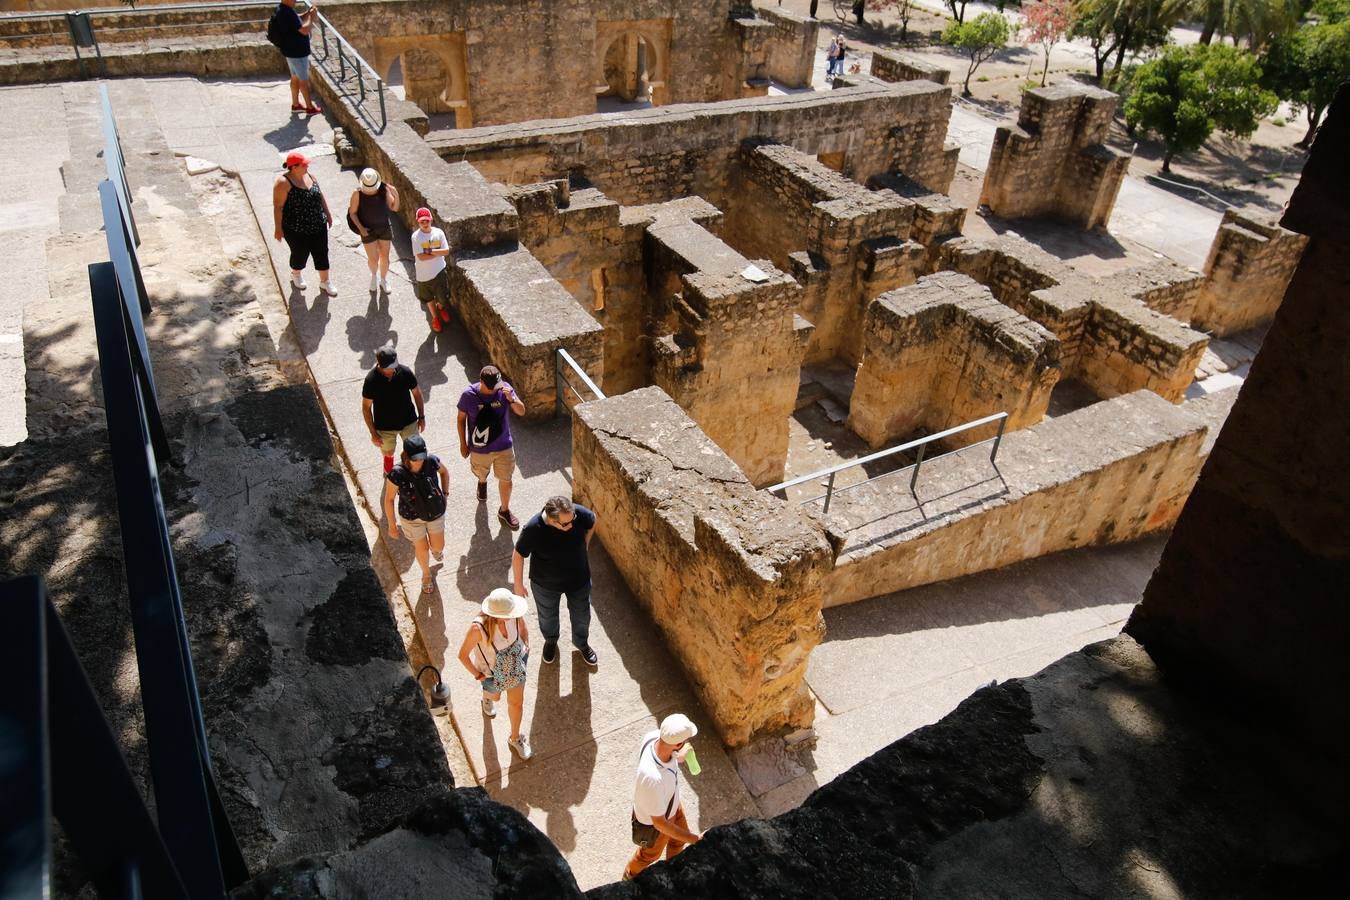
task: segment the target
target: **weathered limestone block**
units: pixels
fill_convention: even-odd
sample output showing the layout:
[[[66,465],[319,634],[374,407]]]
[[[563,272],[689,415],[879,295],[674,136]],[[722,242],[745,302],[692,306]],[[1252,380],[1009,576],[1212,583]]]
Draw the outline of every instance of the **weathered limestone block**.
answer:
[[[1307,244],[1307,238],[1281,227],[1265,213],[1229,209],[1225,213],[1209,252],[1204,268],[1206,278],[1189,319],[1195,327],[1219,336],[1226,336],[1248,329],[1273,318]]]
[[[982,455],[944,457],[924,464],[917,488],[925,506],[877,518],[877,508],[893,508],[896,500],[876,493],[889,488],[866,486],[836,497],[830,514],[845,548],[825,582],[825,606],[832,606],[991,569],[1070,548],[1126,541],[1169,527],[1180,512],[1202,464],[1207,418],[1141,390],[1004,435],[996,463],[1006,489],[990,487],[990,461]]]
[[[890,82],[917,80],[926,80],[945,85],[949,83],[950,71],[931,64],[914,55],[898,51],[888,51],[878,50],[873,52],[870,70],[872,76],[883,81]]]
[[[1073,82],[1032,90],[1025,93],[1017,125],[999,127],[996,133],[979,202],[1003,218],[1054,216],[1091,229],[1107,223],[1129,161],[1129,155],[1101,145],[1119,98],[1110,92]]]
[[[741,273],[752,263],[699,225],[685,220],[648,227],[647,268],[653,305],[652,382],[662,387],[734,459],[755,485],[767,485],[782,479],[788,448],[788,420],[794,408],[803,351],[794,320],[802,291],[793,279],[764,260],[755,263],[766,275],[762,282],[751,281]]]
[[[661,630],[728,746],[741,746],[777,730],[810,726],[815,708],[804,681],[808,655],[823,636],[820,584],[833,559],[822,529],[795,507],[755,488],[726,454],[659,388],[651,387],[581,405],[575,410],[573,430],[573,477],[576,496],[599,514],[598,534],[632,591]]]
[[[549,418],[556,414],[556,350],[563,347],[593,379],[603,378],[603,341],[601,328],[523,246],[513,243],[461,251],[450,267],[451,301],[474,341],[517,389],[529,418]]]
[[[770,32],[765,42],[766,58],[766,76],[781,85],[794,88],[807,87],[811,84],[815,63],[815,52],[818,41],[819,22],[781,9],[764,7],[755,10],[756,16],[770,27]]]
[[[884,294],[869,305],[864,327],[863,350],[850,403],[848,426],[876,449],[923,427],[932,433],[998,412],[1008,412],[1008,431],[1040,422],[1048,408],[1051,390],[1059,377],[1059,341],[1044,328],[996,301],[988,289],[964,275],[949,272],[922,277],[917,284]],[[991,438],[997,429],[993,426],[963,432],[947,441],[953,447]]]

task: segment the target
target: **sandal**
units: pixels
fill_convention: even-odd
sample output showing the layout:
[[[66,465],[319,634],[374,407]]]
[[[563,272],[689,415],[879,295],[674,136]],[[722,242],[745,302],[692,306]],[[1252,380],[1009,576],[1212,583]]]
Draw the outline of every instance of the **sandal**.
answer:
[[[429,572],[423,576],[421,594],[429,594],[433,593],[435,585],[435,579]]]
[[[320,114],[323,112],[322,108],[316,105],[307,106],[304,111],[309,115],[315,115]]]

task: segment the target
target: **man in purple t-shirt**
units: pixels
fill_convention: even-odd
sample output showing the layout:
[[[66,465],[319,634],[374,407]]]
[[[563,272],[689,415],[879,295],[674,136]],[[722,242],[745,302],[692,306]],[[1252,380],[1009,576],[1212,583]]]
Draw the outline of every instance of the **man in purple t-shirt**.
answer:
[[[514,461],[510,428],[510,413],[520,416],[525,414],[525,408],[512,386],[503,379],[499,370],[494,365],[486,365],[480,372],[480,380],[468,386],[459,399],[457,423],[461,455],[469,459],[471,468],[477,480],[477,495],[479,502],[487,499],[487,479],[490,471],[495,473],[499,484],[500,506],[498,516],[512,531],[519,528],[519,521],[509,509]]]

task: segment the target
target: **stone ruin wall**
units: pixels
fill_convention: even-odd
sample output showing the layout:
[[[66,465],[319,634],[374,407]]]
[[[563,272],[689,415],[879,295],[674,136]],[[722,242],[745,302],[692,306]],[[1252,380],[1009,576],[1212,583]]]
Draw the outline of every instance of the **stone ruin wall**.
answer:
[[[1053,87],[1033,89],[1024,94],[1018,123],[997,128],[979,202],[998,216],[1010,219],[1041,216],[1055,216],[1088,229],[1106,225],[1128,165],[1129,155],[1103,146],[1119,97],[1111,92],[1075,83],[1064,83]]]
[[[805,88],[811,85],[815,64],[815,53],[818,41],[819,23],[815,20],[803,17],[781,9],[765,7],[756,10],[756,22],[767,35],[762,40],[764,47],[763,68],[752,73],[750,77],[768,78],[788,88]]]
[[[850,402],[848,426],[876,449],[923,429],[932,433],[1002,411],[1008,412],[1007,431],[1035,424],[1045,416],[1052,390],[1059,377],[1059,341],[1045,329],[995,300],[987,288],[956,272],[924,276],[915,285],[886,293],[869,305],[865,321],[863,349]],[[987,426],[955,435],[945,443],[959,447],[995,436],[997,426]]]
[[[1207,429],[1215,428],[1236,393],[1235,388],[1208,402],[1174,406],[1145,389],[1004,435],[996,461],[1005,491],[970,496],[961,490],[989,473],[987,457],[977,466],[954,459],[946,468],[943,460],[924,466],[925,496],[952,492],[945,501],[929,503],[925,516],[915,515],[911,526],[874,536],[842,552],[824,584],[824,606],[830,607],[992,569],[1066,549],[1132,540],[1168,528],[1176,519],[1201,468]],[[847,501],[831,511],[831,516],[848,515]],[[842,544],[850,535],[840,532],[833,540]]]
[[[631,590],[659,628],[728,746],[744,746],[758,734],[811,726],[815,704],[803,680],[810,651],[824,637],[820,587],[834,555],[821,529],[802,513],[772,495],[754,489],[737,466],[657,387],[579,405],[573,419],[573,477],[576,496],[598,513],[598,533]]]
[[[842,153],[846,172],[862,183],[872,176],[898,171],[933,191],[946,191],[955,173],[956,151],[946,146],[950,89],[927,81],[892,85],[873,84],[831,91],[631,111],[618,120],[597,115],[557,122],[436,132],[428,136],[428,143],[447,160],[471,162],[490,181],[512,184],[540,183],[567,175],[582,176],[622,205],[639,205],[699,195],[720,209],[729,209],[729,179],[744,140],[755,138],[792,146],[809,154]]]
[[[871,76],[885,82],[897,82],[919,80],[926,80],[945,85],[949,83],[950,71],[931,64],[913,55],[902,52],[877,50],[873,52],[870,70]]]
[[[1273,319],[1308,242],[1306,237],[1280,227],[1267,213],[1230,209],[1225,212],[1204,266],[1206,281],[1186,318],[1197,328],[1222,337],[1240,332]]]
[[[946,242],[941,249],[941,268],[964,273],[990,288],[996,298],[1056,334],[1061,344],[1063,378],[1082,378],[1100,397],[1108,398],[1146,388],[1173,402],[1179,402],[1192,380],[1209,339],[1168,316],[1150,310],[1138,296],[1149,292],[1194,291],[1201,277],[1174,265],[1122,273],[1098,283],[1075,272],[1060,261],[1021,238],[1005,236],[990,242],[977,242],[962,238]]]

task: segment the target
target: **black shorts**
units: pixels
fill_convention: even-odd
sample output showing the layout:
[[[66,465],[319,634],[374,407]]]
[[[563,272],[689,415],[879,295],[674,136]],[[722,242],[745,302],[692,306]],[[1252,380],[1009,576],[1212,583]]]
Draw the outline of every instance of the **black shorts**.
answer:
[[[304,270],[310,255],[313,257],[315,269],[322,272],[330,269],[327,231],[317,234],[298,234],[284,233],[284,238],[290,250],[290,268],[295,271]]]
[[[362,244],[369,244],[378,241],[389,241],[392,239],[391,228],[386,222],[385,226],[367,227],[367,234],[361,238]]]
[[[432,301],[444,304],[448,303],[450,293],[447,267],[430,280],[414,282],[414,290],[416,298],[424,304]]]

